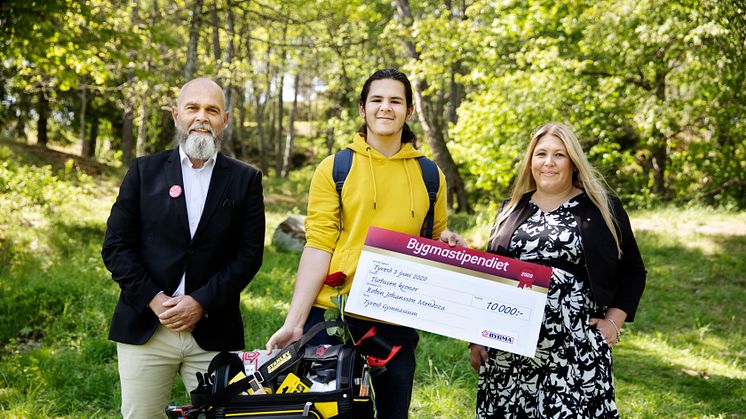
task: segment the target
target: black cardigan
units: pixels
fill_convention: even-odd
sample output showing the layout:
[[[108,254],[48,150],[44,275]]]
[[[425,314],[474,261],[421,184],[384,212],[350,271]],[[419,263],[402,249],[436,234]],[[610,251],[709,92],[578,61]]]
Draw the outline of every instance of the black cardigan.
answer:
[[[604,221],[599,210],[585,193],[576,197],[580,204],[569,209],[578,224],[581,237],[586,268],[594,299],[601,305],[618,308],[627,314],[626,322],[630,322],[634,320],[636,310],[645,286],[646,272],[638,247],[631,228],[628,216],[617,197],[610,196],[612,215],[617,220],[617,231],[623,255],[619,257],[615,241]],[[488,252],[510,257],[508,250],[510,239],[517,227],[527,220],[532,213],[529,203],[533,190],[523,195],[517,206],[507,219],[503,221],[494,240],[490,242]]]

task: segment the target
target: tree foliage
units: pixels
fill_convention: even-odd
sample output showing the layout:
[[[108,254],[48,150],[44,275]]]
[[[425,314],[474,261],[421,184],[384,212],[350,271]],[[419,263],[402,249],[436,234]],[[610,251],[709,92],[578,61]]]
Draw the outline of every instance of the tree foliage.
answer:
[[[517,161],[534,128],[552,119],[572,124],[581,135],[592,161],[600,167],[617,193],[643,206],[664,200],[687,202],[696,199],[744,207],[744,145],[739,139],[744,136],[744,64],[743,7],[721,2],[618,0],[601,2],[508,2],[496,8],[487,2],[474,2],[468,11],[473,24],[461,37],[475,58],[470,77],[480,91],[474,91],[460,109],[459,123],[452,128],[454,154],[468,163],[476,188],[504,194],[512,182]]]
[[[29,2],[8,0],[0,4],[0,106],[2,135],[27,141],[79,147],[81,154],[126,162],[132,157],[170,147],[174,133],[169,108],[185,77],[210,76],[224,86],[232,115],[224,147],[227,153],[257,163],[267,174],[281,176],[302,164],[311,164],[346,142],[358,126],[357,95],[364,78],[383,66],[403,68],[416,83],[421,123],[414,126],[448,174],[456,195],[468,190],[471,204],[459,197],[457,207],[466,209],[477,200],[491,201],[507,194],[531,131],[548,120],[570,123],[578,132],[593,163],[599,166],[618,195],[640,207],[666,201],[746,207],[745,89],[746,7],[742,1],[564,0],[503,1],[471,0],[376,1],[182,0],[106,0]]]

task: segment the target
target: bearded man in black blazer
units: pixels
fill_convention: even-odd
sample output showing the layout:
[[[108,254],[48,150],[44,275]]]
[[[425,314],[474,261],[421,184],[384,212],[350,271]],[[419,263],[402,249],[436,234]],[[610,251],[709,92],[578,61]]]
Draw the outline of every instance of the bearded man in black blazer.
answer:
[[[243,325],[239,308],[240,294],[261,266],[264,245],[265,219],[260,170],[219,153],[221,135],[229,119],[222,89],[210,79],[200,78],[184,84],[172,112],[179,145],[174,149],[135,159],[125,177],[108,221],[102,252],[104,262],[121,291],[113,316],[109,338],[116,341],[122,390],[122,413],[125,418],[165,417],[164,410],[169,401],[174,378],[179,373],[188,391],[197,386],[195,372],[206,370],[212,357],[219,351],[243,349],[244,345]]]

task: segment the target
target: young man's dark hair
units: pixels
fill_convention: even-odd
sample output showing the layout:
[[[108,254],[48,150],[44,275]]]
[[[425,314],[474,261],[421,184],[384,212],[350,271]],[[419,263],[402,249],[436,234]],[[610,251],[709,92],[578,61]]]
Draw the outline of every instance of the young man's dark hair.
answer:
[[[393,68],[386,68],[374,72],[365,82],[360,94],[359,103],[364,106],[369,94],[371,83],[376,80],[392,79],[401,82],[404,86],[406,105],[409,109],[413,108],[413,92],[411,83],[405,74]],[[402,134],[401,143],[414,143],[416,138],[410,127],[405,123],[402,130]],[[359,129],[359,133],[366,137],[367,134],[367,124],[364,122]]]

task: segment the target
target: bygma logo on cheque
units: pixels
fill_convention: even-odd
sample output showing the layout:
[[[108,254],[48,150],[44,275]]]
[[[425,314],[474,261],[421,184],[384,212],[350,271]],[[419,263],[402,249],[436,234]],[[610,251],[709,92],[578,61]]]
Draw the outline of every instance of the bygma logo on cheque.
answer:
[[[511,345],[515,343],[515,339],[513,336],[505,335],[495,332],[487,330],[482,330],[482,336],[486,338],[495,340],[504,343],[511,344]]]

